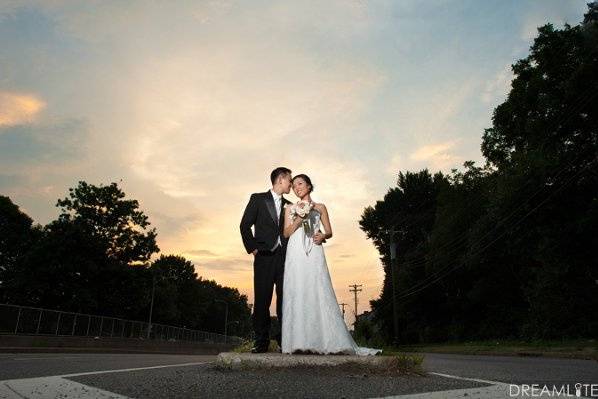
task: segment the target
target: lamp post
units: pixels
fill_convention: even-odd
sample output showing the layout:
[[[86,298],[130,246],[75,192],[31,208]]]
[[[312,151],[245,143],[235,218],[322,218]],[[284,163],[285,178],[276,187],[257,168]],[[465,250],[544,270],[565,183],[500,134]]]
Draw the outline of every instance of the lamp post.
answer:
[[[224,342],[226,345],[227,341],[227,337],[228,317],[228,302],[219,299],[215,299],[215,302],[220,302],[225,304],[225,313],[224,332]]]
[[[237,328],[237,332],[241,325],[241,322],[237,320],[235,320],[230,322],[229,321],[228,325],[232,325],[236,324],[238,326]]]
[[[154,302],[155,291],[156,281],[156,276],[155,271],[150,268],[152,272],[152,285],[151,300],[149,316],[148,325],[147,335],[147,339],[150,339],[150,336],[152,328],[152,318]]]
[[[397,284],[396,279],[396,275],[397,273],[395,269],[398,268],[397,251],[396,245],[394,237],[396,232],[394,229],[389,232],[390,236],[390,242],[389,246],[390,252],[390,263],[392,283],[393,309],[393,329],[394,335],[393,340],[394,345],[398,345],[398,306],[396,292],[396,288]]]

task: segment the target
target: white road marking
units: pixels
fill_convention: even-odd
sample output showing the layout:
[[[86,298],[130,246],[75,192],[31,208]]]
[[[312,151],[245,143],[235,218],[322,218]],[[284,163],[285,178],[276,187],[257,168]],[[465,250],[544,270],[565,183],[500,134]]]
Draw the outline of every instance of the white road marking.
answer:
[[[30,357],[12,358],[11,360],[21,361],[34,360],[45,360],[66,359],[85,359],[85,358],[78,356],[65,356],[63,357]]]
[[[431,374],[447,378],[451,378],[456,379],[469,381],[483,383],[493,385],[508,385],[510,384],[502,382],[496,381],[486,380],[482,379],[470,378],[458,376],[446,374],[433,372],[429,372],[428,374]]]
[[[66,378],[73,377],[91,375],[127,372],[167,368],[193,366],[212,363],[214,361],[205,361],[203,362],[183,363],[123,369],[103,370],[43,377],[18,379],[0,381],[0,399],[47,399],[59,397],[63,399],[76,398],[82,399],[103,398],[128,399],[122,395],[96,388],[72,381]]]
[[[122,395],[89,386],[59,377],[53,376],[51,377],[45,377],[7,381],[2,383],[6,390],[0,389],[0,398],[7,399],[20,399],[24,398],[31,399],[70,398],[90,399],[95,398],[103,398],[126,399],[127,397]]]
[[[189,363],[171,364],[165,365],[153,366],[134,368],[122,369],[106,370],[87,372],[68,374],[61,375],[57,377],[67,378],[80,376],[101,374],[127,372],[135,371],[156,369],[178,367],[183,367],[200,365],[205,364],[213,363],[213,361],[205,361],[203,362],[195,362]]]
[[[435,391],[415,394],[411,394],[385,397],[384,399],[420,399],[424,398],[439,399],[456,399],[460,398],[475,399],[479,398],[490,399],[508,398],[508,388],[506,392],[503,386],[494,385],[487,387],[472,388],[464,389],[459,389],[440,391]]]
[[[530,397],[530,392],[525,393],[520,385],[488,380],[472,378],[433,372],[428,372],[428,374],[436,375],[441,377],[488,384],[491,386],[473,388],[438,391],[434,391],[422,393],[391,396],[377,399],[420,399],[424,398],[441,399],[454,399],[465,398],[470,399],[481,398],[490,399],[513,398],[526,398]],[[556,396],[551,392],[547,392],[543,395],[539,393],[533,397],[542,397],[547,398]],[[571,396],[577,397],[572,390]]]

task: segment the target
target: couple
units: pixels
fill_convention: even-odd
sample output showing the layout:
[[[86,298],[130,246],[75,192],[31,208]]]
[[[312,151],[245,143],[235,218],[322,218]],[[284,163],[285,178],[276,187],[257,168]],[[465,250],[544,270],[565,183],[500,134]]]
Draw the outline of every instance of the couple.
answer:
[[[313,185],[309,177],[303,174],[292,177],[290,169],[280,167],[271,172],[272,187],[268,192],[252,194],[241,221],[240,228],[242,239],[247,252],[254,255],[254,291],[253,324],[256,340],[252,353],[267,352],[269,343],[270,317],[269,309],[275,285],[277,298],[276,310],[282,332],[275,337],[283,353],[353,354],[360,355],[374,355],[381,350],[358,347],[347,329],[333,289],[322,245],[325,240],[333,237],[328,213],[324,204],[314,203],[311,198]],[[281,195],[290,193],[291,187],[300,201],[294,205]]]

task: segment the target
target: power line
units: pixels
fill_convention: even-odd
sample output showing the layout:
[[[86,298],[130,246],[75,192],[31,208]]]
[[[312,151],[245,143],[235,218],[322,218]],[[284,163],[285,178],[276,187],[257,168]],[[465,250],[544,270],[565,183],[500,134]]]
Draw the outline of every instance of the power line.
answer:
[[[461,263],[443,273],[439,273],[438,277],[426,283],[425,281],[416,285],[400,295],[397,296],[397,300],[403,299],[415,294],[434,284],[454,271],[464,266],[466,263]],[[514,224],[510,228],[515,227],[525,220],[530,215],[543,205],[555,194],[565,187],[575,178],[591,166],[591,163],[590,163],[570,177],[563,185],[554,191],[541,202],[528,212]],[[472,254],[474,256],[481,253],[491,246],[503,236],[508,233],[509,229],[505,229],[505,231],[496,237],[477,251]],[[392,300],[378,309],[378,311],[382,311],[392,304]],[[458,260],[456,259],[446,264],[444,269],[453,264]],[[419,287],[416,286],[423,283],[423,285]]]
[[[512,226],[508,226],[507,222],[525,205],[533,199],[538,193],[547,187],[543,187],[518,206],[508,215],[498,220],[493,228],[489,229],[485,234],[469,244],[471,246],[479,244],[487,237],[494,233],[502,227],[505,231],[501,236],[507,233],[506,231],[514,226],[519,224],[519,222]],[[457,253],[460,245],[465,244],[465,243],[469,235],[464,234],[448,242],[436,249],[439,250],[453,243],[456,245],[444,255],[446,256],[451,256]],[[423,280],[419,282],[414,286],[411,289],[417,288],[418,285],[426,284],[426,281],[432,279],[443,272],[451,266],[456,260],[453,260],[440,269],[428,276]],[[403,266],[411,267],[425,264],[429,259],[425,257],[421,257],[421,258],[403,262]],[[550,194],[545,199],[540,202],[540,205],[570,182],[568,180],[565,184]],[[553,188],[559,176],[565,169],[561,169],[554,177]],[[592,164],[591,163],[582,168],[579,172],[585,170]],[[578,173],[577,173],[572,177],[575,177]],[[538,208],[537,205],[534,210]]]
[[[476,244],[480,242],[501,227],[522,208],[541,192],[547,188],[545,183],[531,196],[523,201],[506,216],[499,219],[493,228],[489,230],[481,237],[477,240]],[[570,108],[571,113],[557,121],[556,125],[562,125],[573,115],[573,111],[580,109],[592,100],[598,93],[589,89],[579,97],[580,101],[575,105]],[[436,249],[441,250],[447,247],[452,246],[451,250],[446,255],[451,255],[456,253],[459,249],[461,245],[465,244],[468,237],[468,234],[461,234],[444,243]],[[429,261],[427,257],[422,257],[403,262],[403,267],[410,267],[423,265]],[[564,167],[559,168],[559,171],[549,180],[553,180],[553,185],[560,176],[581,157],[577,157]],[[427,279],[432,279],[436,276],[444,272],[452,262],[451,262],[439,270],[428,276],[424,280],[417,283],[415,286],[425,284]],[[526,188],[534,180],[530,177],[520,189]]]
[[[470,244],[470,246],[481,244],[486,237],[494,234],[500,228],[504,229],[502,233],[497,236],[473,254],[474,256],[480,254],[518,225],[543,205],[554,195],[569,184],[575,178],[591,166],[597,159],[592,160],[563,182],[561,186],[550,193],[540,202],[512,224],[510,219],[518,213],[526,206],[539,194],[550,188],[555,187],[561,175],[566,172],[570,171],[570,167],[583,159],[583,153],[573,159],[564,167],[559,167],[558,172],[552,178],[548,177],[538,190],[531,196],[517,206],[507,215],[499,219],[497,223],[482,236]],[[460,260],[456,257],[441,268],[413,286],[408,290],[400,295],[393,293],[391,300],[397,298],[402,299],[415,294],[434,284],[465,264],[450,267]],[[559,118],[552,123],[552,130],[560,130],[574,116],[590,103],[597,93],[594,88],[588,87],[586,91],[579,96],[576,103],[569,104]],[[455,236],[437,248],[439,250],[451,247],[447,254],[452,254],[458,251],[462,245],[467,243],[470,234],[463,233]],[[412,266],[424,265],[429,261],[429,257],[424,256],[403,262],[404,266]],[[399,214],[393,217],[389,229],[393,230],[399,223],[407,220],[411,215]],[[521,191],[527,188],[534,180],[533,175],[523,185],[518,186]],[[384,309],[394,302],[390,301],[382,306],[379,310]],[[541,151],[547,143],[543,142],[540,147]],[[424,202],[415,208],[420,209]],[[390,267],[393,268],[392,261]]]

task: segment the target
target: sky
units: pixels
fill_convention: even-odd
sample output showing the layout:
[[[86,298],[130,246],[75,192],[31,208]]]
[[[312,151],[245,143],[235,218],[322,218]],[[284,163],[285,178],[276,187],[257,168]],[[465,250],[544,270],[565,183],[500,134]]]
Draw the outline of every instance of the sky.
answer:
[[[369,300],[378,298],[384,277],[378,253],[357,225],[364,208],[381,199],[396,182],[398,171],[450,171],[469,159],[483,164],[480,147],[483,130],[491,125],[492,110],[506,98],[512,77],[510,65],[526,56],[540,25],[550,22],[557,26],[580,23],[586,8],[585,0],[339,1],[120,1],[0,0],[0,195],[6,195],[37,223],[45,224],[59,216],[56,202],[81,180],[97,185],[117,182],[129,198],[136,199],[158,233],[157,241],[162,254],[179,254],[194,262],[198,275],[238,289],[252,301],[252,257],[245,252],[239,234],[239,221],[250,194],[268,190],[270,171],[279,165],[310,176],[314,184],[313,201],[326,203],[335,236],[324,246],[338,301],[350,304],[346,320],[352,322],[353,298],[348,285],[361,284],[358,313],[369,309]]]

